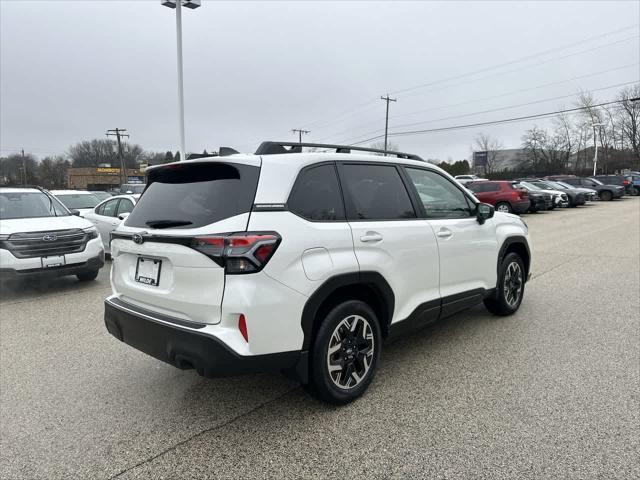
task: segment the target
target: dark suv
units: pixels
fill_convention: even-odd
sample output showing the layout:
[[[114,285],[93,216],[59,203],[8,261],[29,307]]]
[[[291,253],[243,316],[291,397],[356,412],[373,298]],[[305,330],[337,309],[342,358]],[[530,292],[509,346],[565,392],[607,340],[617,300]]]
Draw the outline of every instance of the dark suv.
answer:
[[[590,178],[598,180],[605,184],[611,185],[615,185],[624,187],[626,194],[631,195],[636,195],[633,185],[632,177],[623,175],[599,175]]]
[[[590,177],[578,177],[556,176],[551,176],[547,179],[556,180],[578,187],[595,189],[598,193],[600,200],[607,201],[613,200],[615,198],[621,198],[624,194],[624,186],[605,184],[601,181]]]
[[[494,205],[497,211],[509,213],[526,213],[531,207],[528,191],[524,189],[516,187],[513,181],[482,181],[469,183],[465,186],[474,192],[475,196],[482,202]]]

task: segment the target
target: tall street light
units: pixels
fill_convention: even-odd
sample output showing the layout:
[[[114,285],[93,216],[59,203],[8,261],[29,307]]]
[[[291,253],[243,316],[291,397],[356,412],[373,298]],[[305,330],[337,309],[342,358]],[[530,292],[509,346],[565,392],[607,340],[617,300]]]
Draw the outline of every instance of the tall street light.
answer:
[[[184,101],[183,78],[182,34],[182,7],[195,9],[201,6],[201,0],[161,0],[162,5],[176,10],[177,55],[178,85],[179,121],[180,155],[181,161],[186,159],[185,153],[185,137],[184,114]]]
[[[597,165],[598,149],[598,145],[596,139],[596,127],[602,127],[607,125],[604,123],[593,123],[592,125],[594,133],[594,145],[595,153],[594,151],[593,171],[593,175],[594,177],[597,173]]]

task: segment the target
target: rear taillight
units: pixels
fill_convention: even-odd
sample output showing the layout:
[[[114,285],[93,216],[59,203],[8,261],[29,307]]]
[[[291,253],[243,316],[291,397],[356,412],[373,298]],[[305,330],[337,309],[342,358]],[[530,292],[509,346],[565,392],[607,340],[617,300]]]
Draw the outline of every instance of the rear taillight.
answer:
[[[212,259],[220,266],[224,266],[227,274],[241,274],[258,272],[265,266],[273,255],[281,241],[281,237],[276,232],[245,232],[206,236],[198,236],[193,239],[190,246]]]

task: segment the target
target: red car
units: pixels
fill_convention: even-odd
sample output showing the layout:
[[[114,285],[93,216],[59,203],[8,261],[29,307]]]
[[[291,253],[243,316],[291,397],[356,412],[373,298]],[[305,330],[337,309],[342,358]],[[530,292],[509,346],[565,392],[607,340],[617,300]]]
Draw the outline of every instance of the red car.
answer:
[[[495,206],[496,211],[519,214],[527,212],[530,207],[530,200],[527,190],[515,187],[513,181],[481,181],[466,184],[466,188],[470,189],[481,202],[487,203]]]

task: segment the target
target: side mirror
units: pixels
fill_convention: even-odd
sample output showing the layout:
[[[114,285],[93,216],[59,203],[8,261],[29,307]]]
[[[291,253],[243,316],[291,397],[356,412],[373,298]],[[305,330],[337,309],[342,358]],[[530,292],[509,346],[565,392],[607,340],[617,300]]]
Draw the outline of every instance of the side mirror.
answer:
[[[76,209],[72,209],[71,211],[70,209],[70,213],[75,216],[80,216],[80,211]]]
[[[119,215],[118,216],[119,219],[124,221],[130,214],[129,212],[126,212]]]
[[[477,220],[480,225],[484,224],[486,220],[492,218],[494,215],[495,210],[493,206],[489,204],[483,203],[479,203],[476,210],[477,216]]]

